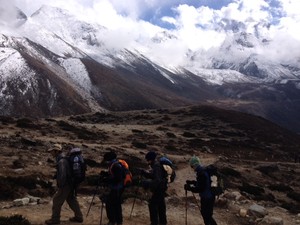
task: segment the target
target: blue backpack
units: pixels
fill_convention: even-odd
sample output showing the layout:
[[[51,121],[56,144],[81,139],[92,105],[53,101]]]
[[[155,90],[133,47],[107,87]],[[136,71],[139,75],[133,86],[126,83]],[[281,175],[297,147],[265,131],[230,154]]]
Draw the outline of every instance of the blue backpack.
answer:
[[[68,159],[70,167],[71,173],[71,179],[74,185],[77,186],[85,180],[86,170],[86,164],[84,161],[80,148],[73,148],[69,153]]]
[[[165,156],[164,156],[160,158],[159,161],[167,175],[168,183],[170,183],[174,182],[175,178],[176,178],[176,174],[173,162],[168,158]]]

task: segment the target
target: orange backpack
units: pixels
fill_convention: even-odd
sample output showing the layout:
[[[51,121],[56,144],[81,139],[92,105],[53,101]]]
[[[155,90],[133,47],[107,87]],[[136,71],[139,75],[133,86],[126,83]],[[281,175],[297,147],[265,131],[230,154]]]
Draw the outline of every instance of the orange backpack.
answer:
[[[124,187],[127,187],[131,185],[132,183],[132,175],[129,169],[128,163],[125,160],[121,159],[117,159],[119,160],[115,162],[116,163],[120,163],[123,169]],[[110,166],[110,171],[114,164],[114,163]]]

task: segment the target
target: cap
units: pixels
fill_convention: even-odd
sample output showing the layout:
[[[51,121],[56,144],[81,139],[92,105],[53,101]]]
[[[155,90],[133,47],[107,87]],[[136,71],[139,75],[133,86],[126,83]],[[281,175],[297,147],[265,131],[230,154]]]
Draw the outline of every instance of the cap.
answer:
[[[104,154],[103,161],[110,161],[117,158],[117,156],[115,152],[108,152]]]
[[[62,146],[59,144],[54,144],[49,150],[48,148],[48,152],[54,151],[58,151],[61,152],[62,150]]]
[[[152,160],[152,161],[155,160],[155,159],[157,155],[154,151],[152,151],[148,152],[145,156],[145,158],[147,161]]]
[[[76,147],[77,148],[72,148],[69,153],[72,154],[80,154],[81,153],[81,149]]]
[[[189,162],[189,163],[191,167],[195,166],[200,165],[200,159],[196,156],[192,156]]]

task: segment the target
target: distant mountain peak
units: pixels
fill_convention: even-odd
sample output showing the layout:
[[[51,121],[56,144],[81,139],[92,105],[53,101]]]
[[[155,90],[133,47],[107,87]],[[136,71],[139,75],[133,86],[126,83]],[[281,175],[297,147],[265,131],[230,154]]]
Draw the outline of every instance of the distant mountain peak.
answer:
[[[31,15],[31,17],[34,17],[44,15],[45,17],[45,15],[50,17],[53,18],[65,16],[71,16],[71,15],[67,10],[60,8],[51,6],[44,4],[38,9],[38,10]]]

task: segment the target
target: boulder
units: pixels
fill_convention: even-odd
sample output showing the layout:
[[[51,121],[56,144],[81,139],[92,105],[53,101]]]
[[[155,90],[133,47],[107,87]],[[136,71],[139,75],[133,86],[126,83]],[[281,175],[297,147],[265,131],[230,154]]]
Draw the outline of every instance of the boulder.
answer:
[[[24,206],[29,204],[30,200],[30,198],[26,197],[25,198],[19,199],[15,199],[13,202],[14,206]]]
[[[258,218],[262,218],[268,214],[268,211],[262,206],[255,204],[254,204],[250,206],[248,211],[250,215],[254,216]]]

